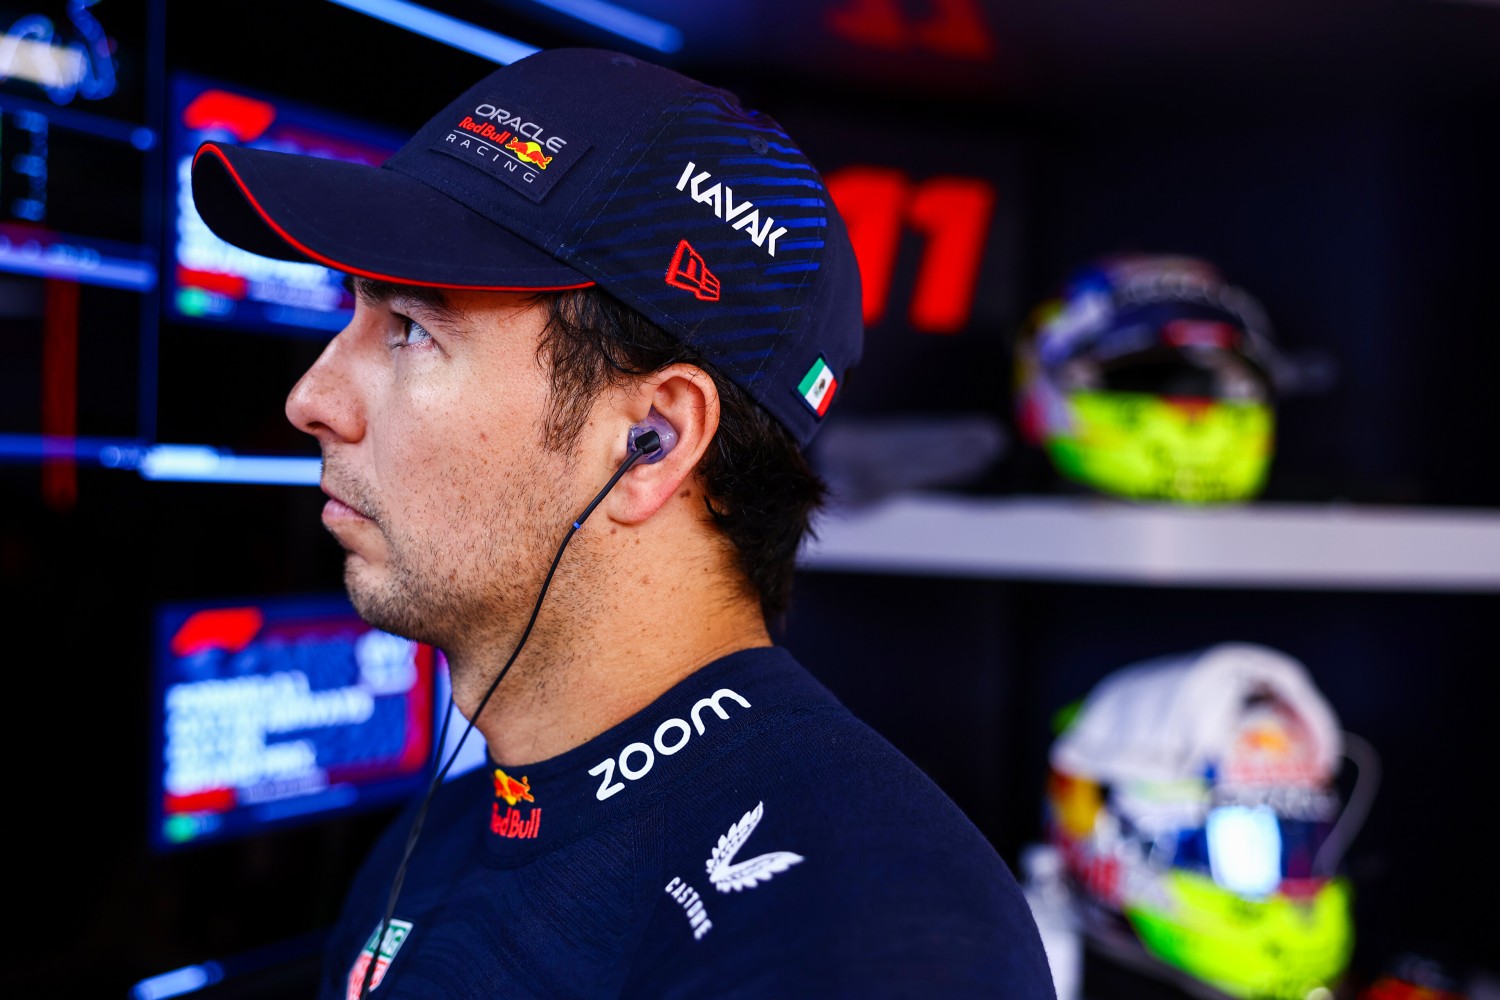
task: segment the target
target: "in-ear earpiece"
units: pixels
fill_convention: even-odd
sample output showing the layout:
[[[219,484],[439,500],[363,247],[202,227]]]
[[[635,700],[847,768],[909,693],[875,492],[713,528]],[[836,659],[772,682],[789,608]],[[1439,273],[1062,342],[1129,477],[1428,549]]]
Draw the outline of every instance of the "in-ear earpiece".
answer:
[[[629,430],[627,446],[632,453],[640,447],[649,447],[649,439],[642,442],[641,438],[649,432],[655,432],[659,443],[659,447],[647,453],[638,462],[648,464],[654,463],[665,457],[675,446],[678,440],[677,430],[653,408],[645,419],[633,425]]]

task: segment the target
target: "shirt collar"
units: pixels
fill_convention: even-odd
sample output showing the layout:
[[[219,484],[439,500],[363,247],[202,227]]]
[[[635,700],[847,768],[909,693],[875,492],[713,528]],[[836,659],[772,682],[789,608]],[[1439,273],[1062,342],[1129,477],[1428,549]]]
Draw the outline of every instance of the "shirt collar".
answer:
[[[815,691],[830,699],[783,648],[766,647],[742,650],[715,661],[688,676],[641,711],[580,746],[544,761],[528,765],[503,766],[489,758],[487,767],[493,790],[484,802],[485,844],[491,858],[501,865],[521,864],[650,804],[684,777],[725,752],[726,744],[795,701],[808,699]]]

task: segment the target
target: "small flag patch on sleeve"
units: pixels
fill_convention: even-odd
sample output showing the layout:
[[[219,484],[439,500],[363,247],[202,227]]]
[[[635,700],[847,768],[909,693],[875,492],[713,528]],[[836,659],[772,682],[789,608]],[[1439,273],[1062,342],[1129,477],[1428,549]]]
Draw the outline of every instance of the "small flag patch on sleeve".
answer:
[[[805,403],[820,417],[824,416],[837,388],[837,381],[832,370],[820,355],[798,385],[798,391]]]

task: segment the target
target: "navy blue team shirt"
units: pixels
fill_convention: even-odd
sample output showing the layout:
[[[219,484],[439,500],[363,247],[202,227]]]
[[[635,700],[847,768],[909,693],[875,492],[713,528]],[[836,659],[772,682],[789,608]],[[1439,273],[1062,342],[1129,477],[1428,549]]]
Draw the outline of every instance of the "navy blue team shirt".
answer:
[[[782,648],[735,652],[694,673],[636,715],[563,755],[526,767],[485,767],[444,785],[433,800],[391,926],[381,942],[374,941],[411,815],[393,825],[360,871],[331,940],[322,985],[322,1000],[356,997],[367,961],[377,962],[376,998],[644,998],[959,997],[1052,998],[1054,994],[1040,938],[1014,877],[979,831],[923,773],[846,709]]]

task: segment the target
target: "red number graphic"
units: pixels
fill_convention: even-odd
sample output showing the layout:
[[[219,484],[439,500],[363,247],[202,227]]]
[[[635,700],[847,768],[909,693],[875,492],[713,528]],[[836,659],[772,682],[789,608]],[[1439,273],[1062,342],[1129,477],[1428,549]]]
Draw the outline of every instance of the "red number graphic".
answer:
[[[826,183],[838,209],[846,224],[860,268],[864,320],[867,326],[873,325],[883,316],[888,299],[902,228],[902,219],[911,184],[900,170],[857,166],[843,169],[827,176]]]
[[[848,0],[843,6],[828,11],[826,17],[830,30],[851,41],[867,47],[897,51],[908,48],[924,48],[943,55],[972,59],[988,59],[996,47],[982,17],[976,0],[931,0],[929,17],[920,21],[906,17],[898,0]]]
[[[911,225],[927,237],[926,248],[915,281],[909,317],[914,328],[925,332],[948,334],[959,332],[968,322],[974,298],[979,265],[994,207],[995,195],[992,185],[976,178],[936,177],[919,184],[909,204],[908,215]]]
[[[841,169],[827,177],[828,187],[848,228],[861,271],[864,321],[871,326],[883,317],[889,300],[903,228],[908,224],[925,238],[924,250],[914,278],[909,317],[913,328],[922,333],[955,334],[967,325],[972,309],[979,266],[996,201],[992,184],[978,178],[939,176],[914,184],[902,170],[858,166]]]

